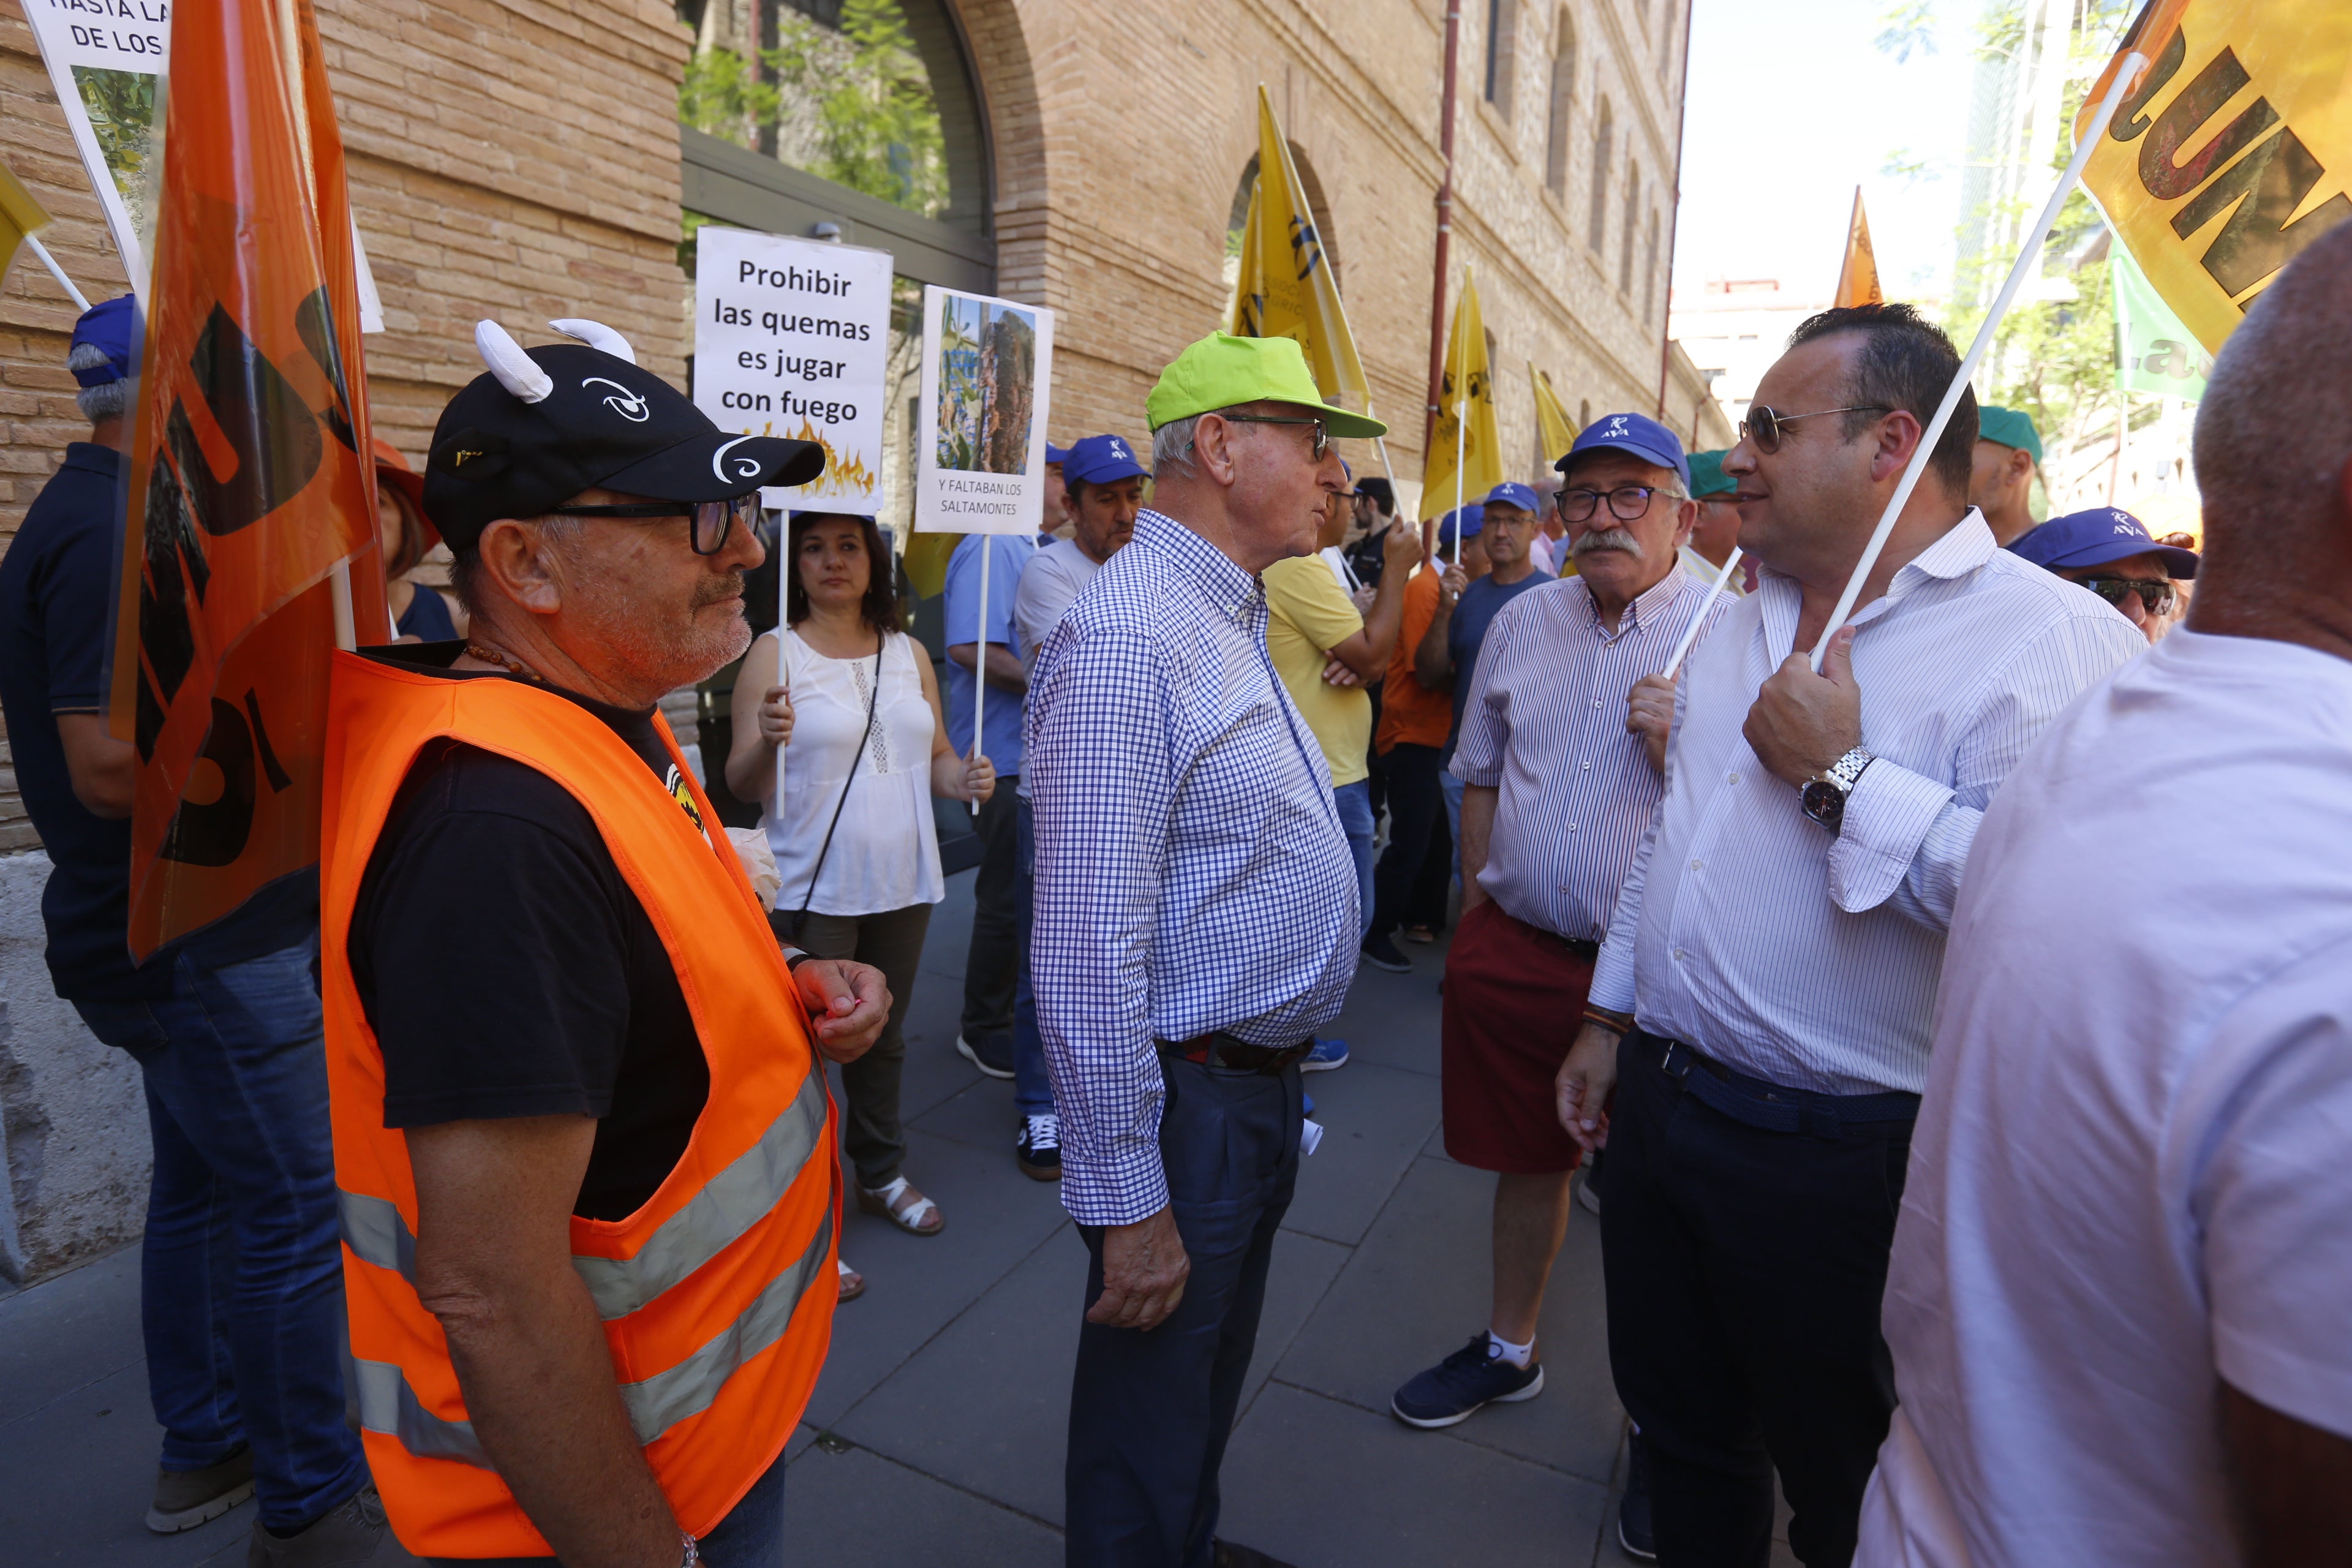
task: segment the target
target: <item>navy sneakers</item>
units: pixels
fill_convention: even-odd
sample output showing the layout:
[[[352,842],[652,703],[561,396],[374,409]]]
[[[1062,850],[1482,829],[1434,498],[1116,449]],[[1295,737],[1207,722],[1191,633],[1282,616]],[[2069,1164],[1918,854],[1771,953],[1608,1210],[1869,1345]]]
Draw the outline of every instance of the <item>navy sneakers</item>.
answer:
[[[1500,1357],[1486,1330],[1478,1331],[1466,1345],[1437,1365],[1412,1378],[1391,1399],[1392,1414],[1408,1425],[1428,1430],[1459,1424],[1487,1403],[1525,1401],[1541,1393],[1544,1378],[1540,1361],[1521,1370]]]

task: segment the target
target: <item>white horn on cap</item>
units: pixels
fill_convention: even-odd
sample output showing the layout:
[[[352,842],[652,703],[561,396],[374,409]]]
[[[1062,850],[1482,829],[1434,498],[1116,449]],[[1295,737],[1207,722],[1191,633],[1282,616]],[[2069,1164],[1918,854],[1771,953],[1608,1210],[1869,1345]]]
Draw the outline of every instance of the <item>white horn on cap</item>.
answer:
[[[486,319],[478,321],[475,330],[476,347],[488,368],[506,390],[524,404],[536,404],[547,398],[554,389],[554,382],[497,321]]]
[[[563,319],[550,321],[548,325],[554,331],[580,341],[591,347],[633,364],[636,363],[633,347],[621,333],[603,323],[584,319]]]

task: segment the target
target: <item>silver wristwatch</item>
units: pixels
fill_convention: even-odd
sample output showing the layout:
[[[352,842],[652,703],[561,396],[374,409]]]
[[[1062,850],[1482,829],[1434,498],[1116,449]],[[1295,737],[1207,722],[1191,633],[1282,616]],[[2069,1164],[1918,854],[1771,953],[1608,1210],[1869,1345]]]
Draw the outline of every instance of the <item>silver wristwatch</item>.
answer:
[[[693,1535],[681,1531],[684,1556],[679,1568],[697,1568],[700,1562],[698,1544]]]
[[[1840,757],[1830,768],[1808,780],[1801,788],[1801,802],[1805,816],[1834,834],[1841,828],[1847,798],[1870,763],[1876,759],[1859,744]]]

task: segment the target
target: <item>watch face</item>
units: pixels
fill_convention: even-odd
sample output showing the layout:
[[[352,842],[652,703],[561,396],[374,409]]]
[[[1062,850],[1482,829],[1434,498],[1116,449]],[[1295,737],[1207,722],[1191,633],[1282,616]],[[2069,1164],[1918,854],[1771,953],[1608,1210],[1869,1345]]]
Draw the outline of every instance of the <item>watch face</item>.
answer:
[[[1822,780],[1814,780],[1805,785],[1801,795],[1801,808],[1810,818],[1822,826],[1834,827],[1841,822],[1845,800],[1844,793],[1832,784]]]

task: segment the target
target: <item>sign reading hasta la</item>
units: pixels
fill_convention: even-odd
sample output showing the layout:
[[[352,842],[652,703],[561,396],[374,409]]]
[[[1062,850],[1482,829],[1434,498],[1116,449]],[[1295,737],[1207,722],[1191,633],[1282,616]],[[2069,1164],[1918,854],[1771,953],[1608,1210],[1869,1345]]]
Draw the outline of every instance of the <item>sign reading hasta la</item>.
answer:
[[[879,511],[892,258],[887,252],[705,225],[698,232],[697,319],[693,383],[696,403],[718,426],[733,433],[815,441],[827,452],[824,473],[806,486],[767,489],[762,501],[772,508],[822,505],[871,517]]]

